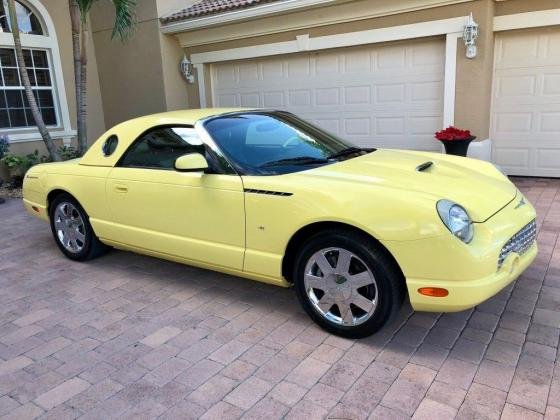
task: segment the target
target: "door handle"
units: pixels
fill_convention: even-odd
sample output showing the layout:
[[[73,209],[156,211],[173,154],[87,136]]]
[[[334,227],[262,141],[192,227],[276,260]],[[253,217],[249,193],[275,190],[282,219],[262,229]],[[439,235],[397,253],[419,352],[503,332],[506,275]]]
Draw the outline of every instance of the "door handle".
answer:
[[[128,192],[128,188],[126,185],[120,184],[115,184],[114,188],[117,193],[126,193]]]

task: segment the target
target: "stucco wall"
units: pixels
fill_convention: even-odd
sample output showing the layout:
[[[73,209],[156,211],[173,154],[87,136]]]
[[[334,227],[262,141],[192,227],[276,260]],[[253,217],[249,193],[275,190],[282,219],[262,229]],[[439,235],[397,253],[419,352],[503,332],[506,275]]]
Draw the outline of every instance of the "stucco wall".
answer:
[[[560,0],[496,0],[495,14],[496,16],[534,11],[558,8],[560,8]]]
[[[108,128],[122,121],[142,115],[187,107],[186,82],[182,81],[179,70],[179,63],[184,53],[174,37],[160,33],[156,0],[140,0],[137,6],[137,23],[133,38],[123,43],[117,40],[111,40],[112,26],[114,19],[114,9],[108,0],[102,0],[96,4],[92,10],[93,39],[95,43],[101,83],[101,95],[105,112],[105,123]]]
[[[471,9],[475,20],[479,25],[479,37],[477,41],[477,56],[473,59],[466,58],[463,40],[459,39],[457,59],[455,113],[455,126],[470,129],[479,141],[489,139],[490,121],[490,112],[492,89],[494,44],[493,28],[493,2],[489,0],[474,2]]]

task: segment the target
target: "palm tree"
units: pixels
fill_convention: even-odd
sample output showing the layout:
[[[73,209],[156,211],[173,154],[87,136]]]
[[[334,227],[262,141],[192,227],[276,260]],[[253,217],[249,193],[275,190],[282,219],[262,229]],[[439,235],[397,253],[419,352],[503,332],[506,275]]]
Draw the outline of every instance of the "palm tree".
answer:
[[[78,154],[82,155],[87,149],[87,127],[86,123],[87,105],[87,49],[89,34],[89,17],[91,9],[95,0],[68,0],[71,22],[74,61],[75,87],[77,107]],[[115,9],[115,20],[112,35],[112,39],[117,39],[124,41],[132,36],[136,20],[134,12],[137,4],[137,0],[110,0]]]
[[[8,6],[10,21],[10,25],[13,36],[18,66],[22,82],[25,89],[25,93],[36,125],[41,136],[45,144],[51,159],[55,161],[61,160],[48,130],[45,124],[35,98],[31,85],[24,58],[20,37],[20,31],[16,11],[15,0],[8,0]]]

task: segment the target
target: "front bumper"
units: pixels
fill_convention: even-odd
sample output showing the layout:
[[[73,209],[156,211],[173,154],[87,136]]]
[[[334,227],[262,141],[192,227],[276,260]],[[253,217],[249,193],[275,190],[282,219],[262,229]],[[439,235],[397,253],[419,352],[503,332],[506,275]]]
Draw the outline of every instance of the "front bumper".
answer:
[[[30,200],[25,198],[24,197],[23,202],[23,203],[27,211],[31,214],[45,221],[49,221],[48,211],[46,206]]]
[[[469,309],[481,303],[495,295],[513,281],[517,279],[536,257],[538,252],[536,241],[522,257],[514,253],[509,255],[499,271],[483,278],[465,281],[427,281],[423,279],[406,279],[412,307],[418,311],[443,312],[455,312]],[[417,291],[422,287],[439,287],[447,289],[449,293],[448,297],[441,298],[422,295]]]
[[[471,308],[493,296],[521,275],[536,257],[538,250],[535,240],[521,255],[515,252],[509,253],[500,266],[500,253],[511,238],[536,218],[536,212],[528,202],[523,207],[518,207],[520,196],[485,222],[475,224],[475,235],[471,244],[465,244],[450,234],[418,241],[394,242],[385,244],[397,259],[405,276],[411,305],[417,311],[454,312]],[[444,288],[450,293],[445,297],[431,297],[419,294],[418,288],[433,287]]]

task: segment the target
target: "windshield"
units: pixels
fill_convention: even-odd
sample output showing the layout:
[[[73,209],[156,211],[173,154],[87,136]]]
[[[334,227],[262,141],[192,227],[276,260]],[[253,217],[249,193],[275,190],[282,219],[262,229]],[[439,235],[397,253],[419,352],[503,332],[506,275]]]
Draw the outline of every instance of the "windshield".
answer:
[[[226,156],[240,173],[250,175],[269,175],[282,174],[304,170],[321,165],[331,164],[341,160],[358,156],[372,150],[360,149],[345,141],[286,112],[256,112],[251,112],[226,115],[211,119],[204,124],[205,128]]]

